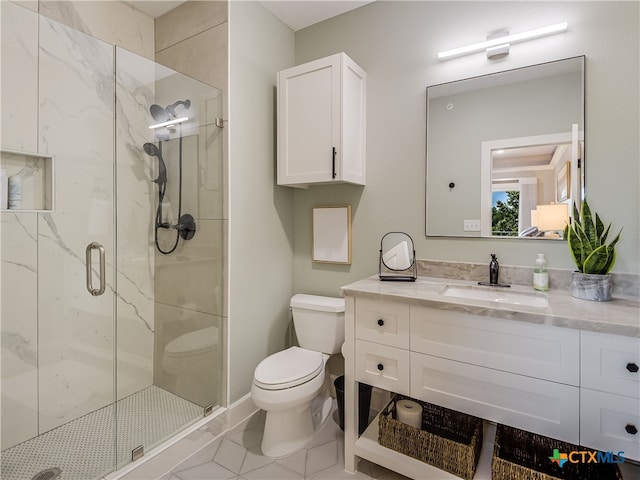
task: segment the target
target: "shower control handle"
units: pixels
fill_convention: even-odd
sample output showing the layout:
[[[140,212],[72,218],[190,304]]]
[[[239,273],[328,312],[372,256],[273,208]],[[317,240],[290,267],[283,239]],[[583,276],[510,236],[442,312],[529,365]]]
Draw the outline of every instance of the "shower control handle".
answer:
[[[86,259],[86,286],[89,293],[93,296],[101,296],[105,291],[106,284],[105,283],[105,250],[103,246],[95,241],[87,245],[85,253]],[[99,254],[99,288],[97,289],[93,288],[92,275],[92,254],[93,250],[98,250]]]

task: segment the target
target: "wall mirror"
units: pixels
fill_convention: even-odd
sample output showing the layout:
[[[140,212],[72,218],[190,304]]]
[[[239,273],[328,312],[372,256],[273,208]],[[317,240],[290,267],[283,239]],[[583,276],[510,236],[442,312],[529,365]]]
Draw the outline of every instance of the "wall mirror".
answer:
[[[580,56],[427,87],[426,236],[557,239],[561,238],[564,225],[572,211],[571,205],[575,202],[579,205],[584,196],[584,57]]]
[[[415,259],[415,251],[412,238],[408,234],[401,232],[389,232],[382,237],[379,255],[379,276],[380,280],[388,280],[415,281],[417,277],[417,267]]]

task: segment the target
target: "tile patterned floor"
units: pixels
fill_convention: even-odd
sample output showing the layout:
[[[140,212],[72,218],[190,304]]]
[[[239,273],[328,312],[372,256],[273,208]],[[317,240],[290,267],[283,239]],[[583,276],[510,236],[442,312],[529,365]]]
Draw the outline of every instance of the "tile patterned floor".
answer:
[[[37,473],[53,467],[62,469],[57,480],[88,480],[112,471],[117,460],[120,465],[128,464],[131,454],[131,450],[141,444],[147,449],[179,432],[188,425],[203,417],[203,408],[155,386],[150,386],[117,402],[117,407],[113,404],[86,415],[0,453],[0,477],[4,480],[30,480]],[[45,473],[40,478],[53,478]],[[116,417],[118,428],[115,432]]]
[[[355,476],[344,472],[344,435],[337,424],[335,406],[335,401],[333,414],[306,447],[284,458],[274,460],[261,455],[260,446],[264,425],[265,413],[260,411],[234,429],[226,433],[176,468],[161,480],[224,480],[228,479],[245,480],[339,480],[344,479],[367,480],[409,480],[403,476],[372,463],[362,460]]]

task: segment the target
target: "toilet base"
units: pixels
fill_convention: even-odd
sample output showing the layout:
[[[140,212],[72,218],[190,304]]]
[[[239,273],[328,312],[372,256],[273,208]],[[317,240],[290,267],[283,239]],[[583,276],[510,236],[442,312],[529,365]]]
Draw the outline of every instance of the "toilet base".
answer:
[[[310,404],[308,403],[300,407],[282,411],[268,411],[266,416],[264,432],[261,448],[263,455],[272,458],[278,458],[286,456],[298,450],[310,441],[315,431],[312,419]]]

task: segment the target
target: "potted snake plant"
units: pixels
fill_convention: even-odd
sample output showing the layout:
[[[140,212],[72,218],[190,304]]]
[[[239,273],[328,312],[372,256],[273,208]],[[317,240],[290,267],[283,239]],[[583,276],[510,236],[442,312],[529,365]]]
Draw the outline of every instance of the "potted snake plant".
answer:
[[[596,301],[611,301],[612,280],[610,272],[616,262],[616,253],[615,246],[620,238],[622,229],[614,239],[607,243],[611,227],[610,223],[606,228],[597,212],[593,214],[585,198],[579,212],[574,202],[573,208],[574,212],[572,224],[565,227],[565,236],[572,256],[578,270],[573,273],[571,287],[573,296],[582,299]]]

